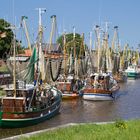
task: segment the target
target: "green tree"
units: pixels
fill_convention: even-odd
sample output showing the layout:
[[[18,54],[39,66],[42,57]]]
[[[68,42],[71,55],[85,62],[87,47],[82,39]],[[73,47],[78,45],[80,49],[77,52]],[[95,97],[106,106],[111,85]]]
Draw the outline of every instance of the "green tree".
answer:
[[[0,58],[5,58],[7,53],[9,53],[9,52],[13,38],[13,31],[7,27],[10,27],[10,23],[9,23],[3,19],[0,19]]]
[[[75,39],[74,40],[73,33],[70,33],[65,35],[66,41],[66,51],[69,55],[71,52],[74,57],[74,48],[76,52],[76,57],[78,57],[81,52],[81,55],[84,55],[84,50],[85,46],[81,46],[85,44],[83,44],[83,38],[79,35],[81,34],[76,33],[75,35]],[[63,40],[64,36],[62,35],[57,39],[57,43],[60,44],[60,45],[63,50],[64,44],[64,40],[63,42],[64,38]],[[80,53],[80,49],[81,47],[81,51]]]

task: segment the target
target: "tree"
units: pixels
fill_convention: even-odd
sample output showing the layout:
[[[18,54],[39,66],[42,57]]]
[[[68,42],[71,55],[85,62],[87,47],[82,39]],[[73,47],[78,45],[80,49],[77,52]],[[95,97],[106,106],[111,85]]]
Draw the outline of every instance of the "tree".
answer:
[[[7,53],[9,53],[13,38],[14,34],[13,36],[13,31],[7,27],[10,27],[10,23],[9,23],[3,19],[0,19],[0,58],[5,58]]]
[[[66,41],[66,51],[69,55],[71,52],[74,57],[74,50],[75,48],[76,54],[75,58],[76,57],[78,57],[80,53],[80,48],[82,48],[81,52],[82,52],[81,56],[83,54],[84,56],[84,50],[85,46],[81,47],[81,45],[85,45],[83,43],[83,39],[80,35],[80,34],[77,33],[75,34],[75,38],[73,37],[73,33],[70,33],[65,35]],[[57,43],[60,44],[60,45],[63,50],[64,46],[64,42],[63,44],[64,41],[63,40],[64,36],[62,35],[57,39]]]

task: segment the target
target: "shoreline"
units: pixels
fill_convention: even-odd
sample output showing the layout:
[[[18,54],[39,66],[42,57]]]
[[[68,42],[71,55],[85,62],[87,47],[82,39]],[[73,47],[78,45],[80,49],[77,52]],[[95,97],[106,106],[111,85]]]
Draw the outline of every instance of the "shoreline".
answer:
[[[41,133],[52,131],[57,130],[63,128],[67,128],[71,126],[86,125],[99,125],[110,124],[114,124],[115,122],[116,121],[112,121],[110,122],[96,122],[82,123],[70,123],[62,125],[60,125],[56,127],[49,128],[37,131],[27,133],[14,136],[6,138],[4,138],[0,139],[1,140],[17,140],[23,137],[26,138],[30,138],[32,136],[37,135]],[[139,119],[132,119],[128,120],[122,120],[126,122],[138,120]]]

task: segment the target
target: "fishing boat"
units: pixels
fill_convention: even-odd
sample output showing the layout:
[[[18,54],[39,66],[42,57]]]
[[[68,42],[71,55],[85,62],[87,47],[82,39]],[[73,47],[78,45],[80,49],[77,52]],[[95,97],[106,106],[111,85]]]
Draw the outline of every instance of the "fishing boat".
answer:
[[[55,116],[59,112],[61,101],[61,92],[55,88],[55,87],[43,82],[39,77],[40,77],[40,73],[37,73],[37,79],[35,79],[34,83],[32,82],[28,82],[34,77],[35,61],[37,61],[38,63],[38,58],[34,59],[36,55],[36,49],[34,48],[32,55],[30,59],[30,62],[27,68],[28,68],[27,74],[24,78],[26,79],[22,80],[17,80],[15,70],[15,61],[12,63],[14,63],[13,72],[13,84],[7,86],[4,90],[6,91],[6,95],[1,98],[0,109],[0,127],[5,128],[19,127],[23,127],[36,124],[51,118],[51,117]],[[14,59],[15,57],[15,52],[14,54]]]
[[[13,88],[13,85],[6,88],[5,87],[6,95],[6,96],[1,98],[0,113],[0,127],[4,128],[23,127],[31,125],[37,124],[48,119],[49,119],[59,113],[60,106],[61,100],[61,92],[56,89],[57,88],[51,87],[45,87],[45,88],[41,90],[36,86],[35,86],[32,84],[26,84],[26,83],[22,81],[18,81],[17,83],[16,81],[16,89]]]
[[[132,78],[135,79],[140,77],[140,67],[136,65],[129,65],[127,69],[125,70],[125,74],[126,73],[128,78]]]
[[[112,69],[111,66],[111,62],[110,53],[108,45],[108,33],[106,29],[106,33],[105,31],[103,38],[103,42],[101,46],[100,33],[100,29],[98,25],[97,25],[95,29],[96,36],[97,38],[96,42],[97,46],[97,72],[95,73],[92,72],[84,81],[85,85],[81,91],[80,92],[82,95],[83,93],[83,99],[88,100],[98,101],[99,100],[112,100],[116,97],[116,93],[120,87],[119,86],[115,79],[107,72]],[[112,74],[112,71],[111,72]]]
[[[127,46],[128,49],[127,50],[128,54],[127,52],[127,67],[125,68],[125,72],[128,78],[131,79],[135,79],[140,77],[140,72],[139,57],[139,50],[138,49],[134,51],[135,50],[132,50]]]
[[[57,84],[57,88],[62,91],[62,99],[71,99],[69,100],[78,98],[82,95],[79,94],[79,90],[81,89],[83,85],[82,86],[82,81],[79,77],[80,73],[79,75],[78,62],[80,65],[80,59],[78,59],[82,56],[80,56],[81,55],[81,51],[79,56],[77,56],[76,56],[75,35],[76,37],[75,31],[75,27],[74,29],[73,35],[73,39],[72,41],[73,45],[71,47],[73,48],[74,52],[71,51],[70,54],[66,53],[67,48],[65,47],[67,46],[66,43],[66,37],[64,32],[63,37],[63,45],[64,43],[63,50],[63,57],[64,55],[63,59],[64,65],[63,73],[60,73],[62,74],[58,77]],[[81,50],[81,48],[83,46],[80,46],[80,51]]]
[[[90,79],[88,79],[85,83],[85,87],[80,91],[83,95],[83,99],[88,100],[98,101],[99,100],[111,100],[115,99],[116,95],[116,94],[119,89],[120,88],[118,84],[114,78],[108,74],[104,73],[96,73],[92,75],[91,74]]]
[[[26,69],[25,74],[22,78],[22,81],[21,79],[17,79],[16,72],[15,46],[15,36],[14,34],[13,44],[14,48],[13,71],[13,84],[7,86],[4,90],[6,91],[6,95],[5,96],[1,98],[0,107],[0,127],[5,128],[19,127],[23,127],[36,124],[44,121],[51,118],[52,117],[59,113],[59,111],[61,103],[61,96],[62,98],[61,92],[53,86],[49,85],[44,81],[43,76],[43,65],[41,68],[41,64],[45,62],[41,60],[41,54],[43,57],[41,46],[41,39],[40,35],[42,32],[41,28],[39,28],[39,35],[38,40],[33,49],[31,58],[29,63]],[[43,9],[39,8],[39,18],[41,21],[42,10]],[[41,24],[39,27],[42,27]],[[33,82],[34,79],[34,84]]]
[[[57,87],[61,92],[62,90],[62,99],[76,99],[80,97],[81,95],[79,92],[80,88],[81,90],[82,85],[81,80],[77,79],[74,79],[73,75],[69,75],[66,79],[60,78],[62,79],[58,78]]]

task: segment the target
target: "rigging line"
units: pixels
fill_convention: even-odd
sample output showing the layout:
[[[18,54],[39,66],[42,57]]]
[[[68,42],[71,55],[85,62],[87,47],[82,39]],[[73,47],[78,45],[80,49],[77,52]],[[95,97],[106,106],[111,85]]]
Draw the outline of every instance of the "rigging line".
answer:
[[[50,71],[51,77],[54,82],[58,79],[58,77],[60,74],[62,63],[62,58],[60,61],[58,69],[56,73],[56,74],[55,78],[53,75],[52,68],[52,63],[51,59],[49,59],[50,69]]]

